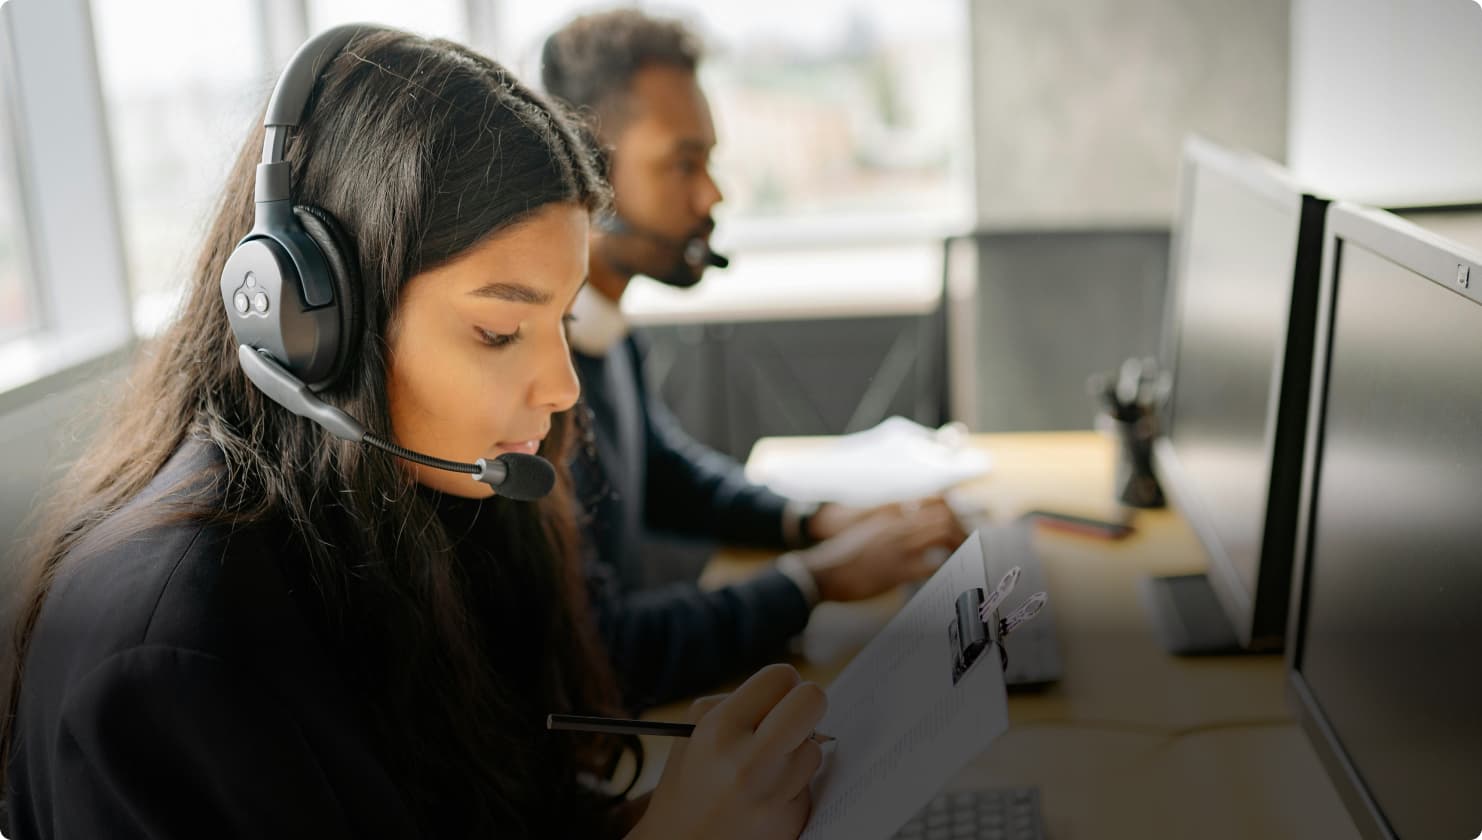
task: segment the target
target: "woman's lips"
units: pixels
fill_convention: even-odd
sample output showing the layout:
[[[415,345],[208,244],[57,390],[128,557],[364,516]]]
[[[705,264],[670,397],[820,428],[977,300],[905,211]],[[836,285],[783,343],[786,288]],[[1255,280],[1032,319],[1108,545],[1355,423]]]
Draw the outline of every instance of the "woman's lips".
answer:
[[[541,441],[540,439],[530,439],[530,440],[506,442],[497,443],[494,448],[500,453],[511,452],[517,452],[532,455],[536,454],[539,448]]]

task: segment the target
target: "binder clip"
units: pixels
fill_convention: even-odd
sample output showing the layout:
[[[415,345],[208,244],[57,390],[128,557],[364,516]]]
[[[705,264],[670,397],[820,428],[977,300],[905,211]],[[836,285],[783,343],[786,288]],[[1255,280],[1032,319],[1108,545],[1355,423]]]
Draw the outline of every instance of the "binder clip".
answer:
[[[983,588],[971,588],[957,596],[955,619],[949,623],[948,633],[953,659],[952,677],[954,686],[989,647],[996,647],[1001,668],[1008,671],[1008,653],[1002,641],[1018,628],[1038,614],[1048,600],[1048,596],[1042,591],[1033,594],[1006,616],[1002,616],[999,609],[1013,589],[1021,573],[1021,567],[1015,566],[1006,573],[992,593],[985,596]]]

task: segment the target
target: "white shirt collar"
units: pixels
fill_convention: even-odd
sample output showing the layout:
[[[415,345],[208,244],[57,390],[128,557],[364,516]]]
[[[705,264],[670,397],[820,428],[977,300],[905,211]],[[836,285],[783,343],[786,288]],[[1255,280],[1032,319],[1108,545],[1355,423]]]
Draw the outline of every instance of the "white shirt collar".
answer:
[[[618,304],[587,284],[578,293],[571,309],[574,320],[570,325],[568,335],[571,346],[583,354],[594,357],[604,357],[610,349],[628,335],[630,327]]]

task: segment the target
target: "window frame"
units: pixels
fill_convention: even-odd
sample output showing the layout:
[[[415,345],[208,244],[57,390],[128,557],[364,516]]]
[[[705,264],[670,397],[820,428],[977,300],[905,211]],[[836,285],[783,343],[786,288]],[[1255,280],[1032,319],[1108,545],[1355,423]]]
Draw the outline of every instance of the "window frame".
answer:
[[[86,0],[13,0],[0,7],[0,30],[10,83],[10,131],[18,172],[17,184],[27,262],[31,330],[0,342],[0,394],[32,393],[34,387],[133,347],[134,341],[123,238],[89,8]]]
[[[25,156],[20,134],[17,130],[21,116],[14,88],[18,74],[11,42],[11,29],[8,13],[0,8],[0,131],[4,132],[9,151],[0,163],[12,188],[3,200],[7,201],[17,223],[14,233],[18,267],[21,274],[26,310],[25,323],[16,331],[0,331],[0,346],[25,336],[37,329],[41,321],[38,310],[39,288],[36,279],[35,259],[36,247],[30,223],[31,211],[22,184]]]

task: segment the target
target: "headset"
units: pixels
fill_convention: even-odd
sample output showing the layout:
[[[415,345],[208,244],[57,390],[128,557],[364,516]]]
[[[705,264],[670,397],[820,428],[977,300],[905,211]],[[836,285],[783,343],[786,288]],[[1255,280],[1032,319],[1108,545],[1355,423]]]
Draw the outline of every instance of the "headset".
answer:
[[[508,452],[489,462],[481,458],[471,464],[446,460],[411,451],[367,431],[359,421],[315,396],[335,383],[349,367],[364,326],[358,263],[350,239],[331,214],[318,207],[292,204],[291,165],[283,159],[287,133],[302,122],[312,90],[323,70],[357,34],[382,29],[368,24],[349,24],[328,29],[304,43],[289,60],[270,97],[264,121],[265,132],[262,160],[256,169],[254,225],[226,261],[220,281],[221,297],[238,346],[238,361],[249,380],[270,400],[343,440],[371,446],[403,459],[440,470],[465,473],[509,498],[530,502],[546,496],[555,484],[554,468],[541,457]]]
[[[597,228],[610,235],[634,237],[647,240],[669,250],[674,255],[680,258],[688,269],[688,274],[683,276],[654,277],[660,282],[681,288],[692,287],[699,282],[701,272],[707,265],[722,269],[728,267],[730,259],[712,250],[706,240],[700,237],[680,238],[671,237],[654,230],[636,225],[620,216],[613,210],[600,215],[596,222]]]

